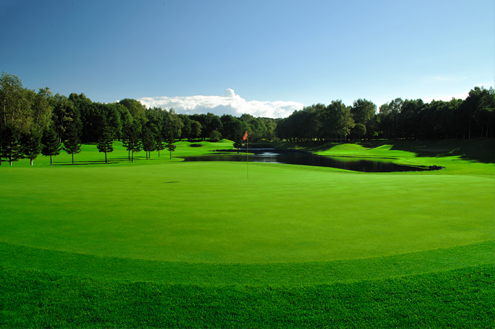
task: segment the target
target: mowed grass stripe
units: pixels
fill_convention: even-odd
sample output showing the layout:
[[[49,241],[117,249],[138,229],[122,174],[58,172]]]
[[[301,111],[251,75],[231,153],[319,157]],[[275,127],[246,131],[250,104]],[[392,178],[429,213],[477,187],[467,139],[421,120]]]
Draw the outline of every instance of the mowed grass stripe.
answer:
[[[383,256],[470,244],[493,239],[494,224],[493,220],[494,178],[455,176],[361,174],[337,172],[330,169],[272,164],[250,164],[250,178],[246,180],[246,165],[242,163],[199,163],[169,163],[150,166],[36,168],[1,171],[0,207],[3,211],[0,223],[0,241],[48,249],[106,256],[172,261],[225,263],[257,263],[327,261]]]
[[[495,320],[495,291],[494,286],[495,266],[491,264],[444,272],[389,279],[327,285],[315,285],[299,287],[243,286],[215,287],[203,287],[192,285],[171,285],[146,282],[116,282],[49,274],[38,270],[11,269],[0,267],[0,327],[40,328],[45,327],[85,327],[100,328],[119,327],[235,328],[248,327],[264,328],[339,327],[368,328],[386,327],[403,328],[492,328]]]
[[[451,270],[483,264],[493,264],[495,247],[495,241],[487,241],[482,243],[445,249],[440,249],[392,256],[329,262],[251,264],[223,264],[168,262],[97,256],[54,251],[0,243],[0,264],[6,268],[37,269],[47,273],[65,276],[91,277],[100,280],[129,281],[142,281],[166,284],[188,284],[206,286],[252,285],[266,285],[277,286],[326,284],[330,283],[377,279]]]

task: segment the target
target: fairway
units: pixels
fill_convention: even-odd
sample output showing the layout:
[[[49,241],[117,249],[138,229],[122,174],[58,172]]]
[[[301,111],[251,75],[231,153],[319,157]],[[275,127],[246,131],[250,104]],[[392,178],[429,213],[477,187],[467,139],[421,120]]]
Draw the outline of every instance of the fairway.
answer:
[[[493,238],[493,220],[494,180],[479,177],[409,174],[359,174],[320,168],[271,164],[250,164],[250,178],[246,179],[246,165],[241,163],[184,163],[177,162],[149,166],[32,168],[28,170],[12,168],[3,174],[0,201],[3,217],[0,223],[0,241],[32,247],[93,255],[179,262],[250,263],[330,261],[385,256],[479,243]]]

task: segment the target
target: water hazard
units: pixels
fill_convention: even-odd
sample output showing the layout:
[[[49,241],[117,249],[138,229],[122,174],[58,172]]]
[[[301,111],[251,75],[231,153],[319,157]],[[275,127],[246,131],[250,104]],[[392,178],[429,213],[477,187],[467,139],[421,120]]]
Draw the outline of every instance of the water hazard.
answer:
[[[345,159],[338,159],[315,155],[308,152],[295,152],[276,150],[248,150],[255,154],[249,154],[249,162],[275,163],[316,166],[329,167],[364,172],[394,172],[417,171],[431,170],[431,168],[414,167],[399,165],[389,162],[365,160]],[[247,161],[246,154],[218,154],[205,156],[191,157],[185,157],[183,161]]]

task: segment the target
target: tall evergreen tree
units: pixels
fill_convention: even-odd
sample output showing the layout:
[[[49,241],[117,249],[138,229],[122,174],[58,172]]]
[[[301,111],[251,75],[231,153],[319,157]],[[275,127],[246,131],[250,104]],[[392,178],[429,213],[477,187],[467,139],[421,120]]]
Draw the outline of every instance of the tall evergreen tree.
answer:
[[[56,156],[59,155],[62,149],[62,144],[53,126],[50,126],[50,129],[46,130],[43,134],[42,139],[42,147],[41,152],[43,156],[50,156],[50,165],[52,165],[52,156]]]
[[[34,158],[35,160],[40,153],[42,148],[41,139],[42,135],[37,132],[31,132],[33,133],[23,135],[21,139],[21,145],[22,153],[24,157],[30,159],[30,165],[33,166]]]
[[[100,152],[104,152],[105,154],[105,163],[107,163],[107,153],[109,152],[113,152],[113,138],[112,129],[107,123],[105,118],[101,119],[102,129],[101,135],[98,141],[97,147],[99,151]]]
[[[79,132],[77,128],[75,123],[72,123],[67,126],[65,133],[66,133],[66,139],[63,144],[63,150],[68,153],[72,155],[72,165],[74,165],[74,154],[80,153],[81,151],[81,144],[79,136]]]
[[[8,161],[12,167],[12,163],[20,159],[22,154],[21,143],[20,145],[19,139],[16,134],[9,126],[3,128],[0,132],[0,159],[4,158],[4,161]]]

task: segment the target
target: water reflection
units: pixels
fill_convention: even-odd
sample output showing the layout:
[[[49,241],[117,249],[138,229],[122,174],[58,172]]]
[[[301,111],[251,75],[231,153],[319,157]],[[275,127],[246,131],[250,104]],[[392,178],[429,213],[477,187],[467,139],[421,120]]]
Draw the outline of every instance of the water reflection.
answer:
[[[385,162],[366,160],[356,160],[338,159],[315,155],[308,153],[278,153],[271,151],[263,151],[253,154],[249,154],[249,162],[256,162],[290,164],[329,167],[364,172],[394,172],[417,171],[422,171],[427,169],[394,164],[390,162]],[[246,154],[241,154],[215,155],[192,157],[185,157],[184,161],[246,161]]]

